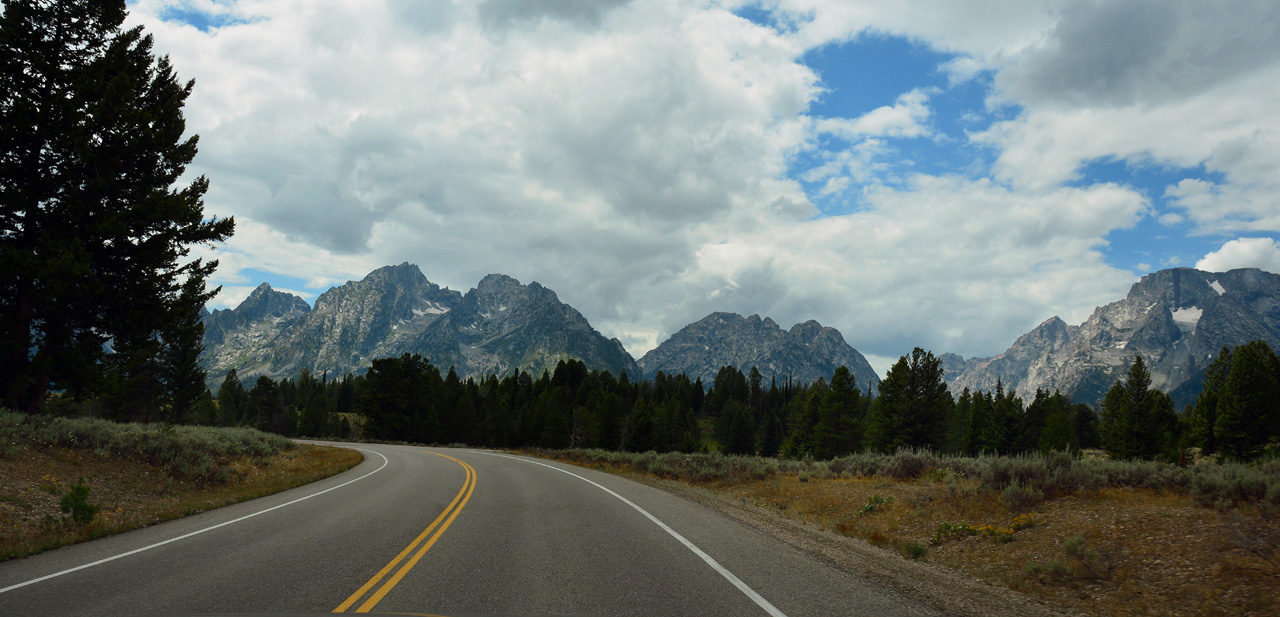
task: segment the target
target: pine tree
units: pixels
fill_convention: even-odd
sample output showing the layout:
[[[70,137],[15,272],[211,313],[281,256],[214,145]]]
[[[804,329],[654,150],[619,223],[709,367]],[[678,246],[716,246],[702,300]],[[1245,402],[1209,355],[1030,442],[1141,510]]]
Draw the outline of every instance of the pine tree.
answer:
[[[1151,377],[1142,357],[1137,355],[1129,368],[1126,381],[1122,383],[1118,380],[1108,392],[1102,403],[1101,431],[1103,446],[1113,457],[1121,459],[1139,458],[1150,459],[1165,453],[1174,443],[1177,418],[1174,414],[1172,401],[1166,394],[1150,387]]]
[[[1232,349],[1225,345],[1216,358],[1206,369],[1201,392],[1198,396],[1189,415],[1189,429],[1191,442],[1200,447],[1203,454],[1212,454],[1217,452],[1217,441],[1214,433],[1219,405],[1225,390],[1232,363]]]
[[[1231,367],[1221,392],[1214,427],[1214,438],[1222,453],[1235,459],[1248,460],[1258,457],[1266,445],[1280,436],[1280,361],[1264,340],[1256,340],[1236,348],[1232,353]]]
[[[872,405],[867,433],[871,448],[889,453],[903,447],[941,449],[946,438],[947,420],[955,403],[942,378],[943,372],[938,359],[932,353],[916,347],[909,357],[903,356],[894,365],[880,384],[880,395]]]
[[[192,303],[201,305],[218,290],[204,291],[203,282],[217,265],[185,260],[191,245],[221,241],[233,232],[232,220],[204,217],[202,199],[209,183],[201,176],[185,187],[173,188],[196,153],[196,137],[185,138],[182,108],[194,83],[180,84],[166,57],[154,58],[151,38],[138,28],[122,31],[126,10],[125,0],[7,0],[0,21],[0,394],[7,405],[28,410],[38,409],[50,388],[64,389],[73,394],[98,392],[107,380],[132,382],[122,404],[153,414],[167,386],[155,377],[163,372],[165,345],[181,344]],[[109,341],[113,357],[106,361],[104,347]]]
[[[246,392],[237,374],[236,368],[231,368],[225,377],[217,397],[220,416],[219,424],[223,426],[234,426],[243,420],[246,400]]]

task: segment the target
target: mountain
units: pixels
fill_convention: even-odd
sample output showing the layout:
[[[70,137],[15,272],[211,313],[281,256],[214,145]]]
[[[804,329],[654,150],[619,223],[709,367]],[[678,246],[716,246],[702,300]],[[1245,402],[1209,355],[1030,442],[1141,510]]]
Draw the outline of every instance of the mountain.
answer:
[[[1153,386],[1175,394],[1179,408],[1194,398],[1204,371],[1223,346],[1235,346],[1260,338],[1273,347],[1280,346],[1280,276],[1255,269],[1240,269],[1216,274],[1184,267],[1149,273],[1133,285],[1125,299],[1097,308],[1081,326],[1070,326],[1055,316],[1018,339],[1007,351],[994,357],[967,359],[944,353],[944,376],[952,390],[994,390],[996,379],[1028,401],[1038,389],[1059,389],[1079,402],[1098,403],[1137,353],[1142,355],[1150,370]]]
[[[423,355],[442,368],[454,366],[460,375],[505,374],[517,368],[538,375],[544,370],[553,371],[560,359],[577,358],[593,369],[606,369],[616,376],[624,372],[636,379],[643,373],[618,339],[607,339],[593,328],[577,310],[561,302],[553,291],[533,282],[526,286],[513,278],[498,274],[490,274],[462,298],[454,308],[407,343],[406,349]]]
[[[771,319],[753,315],[745,318],[738,314],[717,312],[682,329],[640,359],[639,364],[648,378],[660,371],[672,374],[685,373],[692,379],[701,377],[705,385],[710,386],[721,366],[734,366],[746,372],[754,366],[767,378],[775,377],[781,381],[791,378],[799,382],[812,383],[820,377],[828,381],[835,369],[842,365],[850,369],[858,385],[863,389],[878,390],[879,377],[862,355],[846,343],[839,331],[812,320],[795,325],[787,332]]]
[[[618,341],[606,339],[591,327],[578,311],[558,301],[556,294],[535,282],[525,286],[507,276],[490,275],[466,295],[431,283],[416,266],[407,263],[377,269],[359,281],[351,281],[322,293],[310,310],[301,298],[274,291],[264,284],[236,309],[206,314],[205,351],[201,358],[211,384],[219,384],[231,367],[243,378],[262,374],[275,378],[293,376],[305,368],[313,373],[344,374],[366,370],[374,358],[420,353],[445,372],[452,365],[461,377],[506,373],[516,367],[536,373],[553,368],[560,359],[572,357],[584,361],[589,368],[639,376],[642,372]]]
[[[316,374],[325,371],[341,374],[367,368],[372,359],[400,354],[405,350],[403,345],[456,305],[462,296],[459,292],[442,288],[426,279],[416,265],[405,263],[376,269],[363,279],[332,288],[319,296],[312,311],[304,319],[285,331],[273,347],[271,361],[277,375],[292,375],[305,367]]]
[[[270,352],[270,347],[290,325],[302,319],[310,312],[311,308],[301,297],[273,290],[266,282],[253,291],[247,299],[234,309],[216,310],[203,316],[205,328],[201,364],[210,374],[211,379],[216,375],[219,383],[230,367],[259,366],[266,362]]]

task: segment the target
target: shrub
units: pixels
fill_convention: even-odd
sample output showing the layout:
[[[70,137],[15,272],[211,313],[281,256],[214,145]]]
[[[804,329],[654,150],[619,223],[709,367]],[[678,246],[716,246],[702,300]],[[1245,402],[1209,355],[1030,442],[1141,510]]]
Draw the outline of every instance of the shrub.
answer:
[[[1018,512],[1027,510],[1042,502],[1045,496],[1043,491],[1032,486],[1029,482],[1025,484],[1015,479],[1001,492],[1004,503],[1010,511]]]
[[[920,559],[924,557],[927,551],[926,547],[917,543],[906,543],[903,547],[903,551],[904,555],[911,559]]]
[[[62,512],[70,514],[73,521],[79,525],[86,525],[92,521],[100,509],[98,505],[90,504],[87,499],[89,488],[84,482],[83,478],[80,478],[77,484],[72,485],[69,492],[62,496],[60,506]]]
[[[863,516],[877,512],[882,506],[892,503],[893,499],[892,497],[885,497],[873,495],[868,498],[867,503],[863,506],[857,514],[857,516]]]
[[[1072,570],[1077,576],[1093,579],[1109,579],[1115,567],[1114,555],[1104,554],[1090,548],[1088,541],[1082,536],[1077,535],[1064,541],[1062,548],[1065,554],[1072,560],[1073,566]]]
[[[295,446],[288,438],[247,428],[223,428],[161,424],[116,423],[94,418],[71,418],[36,416],[0,411],[0,436],[5,436],[10,444],[23,443],[40,448],[56,446],[85,449],[139,459],[164,468],[172,477],[215,481],[227,475],[220,469],[232,460],[245,455],[261,459]]]

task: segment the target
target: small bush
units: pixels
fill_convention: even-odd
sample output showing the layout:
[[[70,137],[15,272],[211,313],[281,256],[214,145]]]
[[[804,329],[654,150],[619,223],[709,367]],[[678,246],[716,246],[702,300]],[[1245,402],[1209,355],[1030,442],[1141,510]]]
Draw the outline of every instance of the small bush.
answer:
[[[1071,559],[1073,566],[1072,571],[1079,577],[1092,579],[1109,579],[1115,567],[1114,556],[1108,553],[1104,554],[1092,549],[1086,539],[1082,536],[1077,535],[1064,541],[1062,548],[1065,554]]]
[[[883,506],[893,502],[893,498],[873,495],[868,498],[868,502],[863,506],[857,514],[859,517],[877,512]]]
[[[90,489],[84,482],[83,478],[80,478],[77,484],[71,486],[70,491],[63,496],[60,503],[61,511],[70,514],[73,521],[77,524],[82,526],[91,523],[101,507],[88,503],[87,496]]]
[[[918,478],[924,475],[931,469],[938,467],[939,460],[930,452],[905,449],[900,449],[892,455],[883,471],[884,475],[900,479],[911,479]]]
[[[931,541],[935,545],[947,540],[962,538],[977,534],[977,529],[971,525],[966,521],[958,523],[945,522],[939,524]]]
[[[926,554],[927,550],[925,546],[917,543],[906,543],[903,547],[903,554],[911,559],[922,559]]]
[[[1064,577],[1070,574],[1070,570],[1062,561],[1056,560],[1051,560],[1046,564],[1042,565],[1034,561],[1024,566],[1023,570],[1026,575],[1033,576],[1041,576]]]
[[[1024,484],[1016,479],[1001,492],[1004,503],[1010,511],[1018,512],[1025,511],[1041,503],[1045,497],[1044,492],[1028,483]]]

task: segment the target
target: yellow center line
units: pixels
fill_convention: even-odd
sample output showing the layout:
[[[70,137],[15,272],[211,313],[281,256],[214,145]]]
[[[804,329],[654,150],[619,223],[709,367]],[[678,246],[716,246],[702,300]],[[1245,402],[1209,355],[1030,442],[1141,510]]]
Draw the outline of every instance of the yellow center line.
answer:
[[[451,460],[462,466],[466,472],[466,482],[451,502],[430,525],[390,562],[332,612],[337,613],[345,612],[375,586],[403,560],[439,525],[444,521],[437,531],[399,571],[361,605],[355,612],[364,613],[372,609],[409,571],[435,543],[449,526],[469,500],[475,486],[476,472],[470,465],[456,458],[443,454],[425,451]]]

